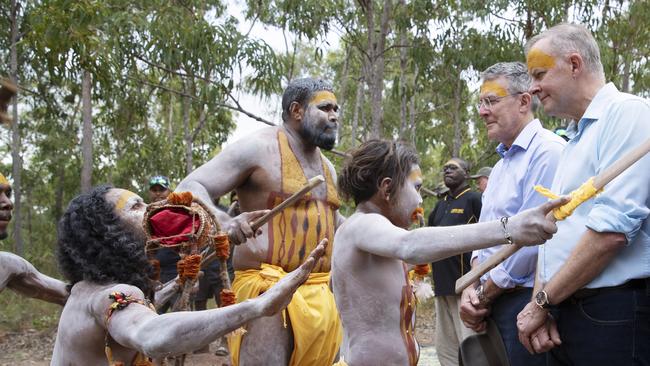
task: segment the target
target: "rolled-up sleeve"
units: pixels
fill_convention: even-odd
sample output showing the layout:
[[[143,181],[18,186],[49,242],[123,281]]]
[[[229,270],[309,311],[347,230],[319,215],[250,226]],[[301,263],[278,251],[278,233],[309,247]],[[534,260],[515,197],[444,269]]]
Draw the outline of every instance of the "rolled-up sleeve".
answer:
[[[622,233],[626,236],[628,244],[632,242],[650,213],[649,205],[650,187],[650,156],[646,156],[626,170],[611,182],[605,186],[604,190],[594,200],[594,204],[588,215],[586,226],[597,232],[613,232]],[[598,160],[597,173],[601,173],[633,149],[639,146],[650,138],[650,126],[646,117],[650,115],[650,107],[645,103],[639,100],[628,100],[618,104],[610,110],[609,115],[605,117],[610,123],[603,129],[597,150]]]

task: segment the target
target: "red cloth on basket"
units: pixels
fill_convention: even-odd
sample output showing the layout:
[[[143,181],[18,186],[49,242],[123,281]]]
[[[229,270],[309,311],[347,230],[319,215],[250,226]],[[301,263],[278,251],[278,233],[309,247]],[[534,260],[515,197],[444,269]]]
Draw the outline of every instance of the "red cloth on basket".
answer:
[[[169,245],[174,245],[188,240],[188,236],[181,234],[190,234],[193,232],[197,232],[200,227],[200,223],[198,215],[193,219],[193,215],[186,210],[181,208],[170,208],[166,209],[162,209],[149,218],[152,235],[152,239],[157,239],[163,237],[175,236],[175,237],[163,239],[159,242],[162,246]],[[194,230],[192,230],[192,223],[194,220]]]

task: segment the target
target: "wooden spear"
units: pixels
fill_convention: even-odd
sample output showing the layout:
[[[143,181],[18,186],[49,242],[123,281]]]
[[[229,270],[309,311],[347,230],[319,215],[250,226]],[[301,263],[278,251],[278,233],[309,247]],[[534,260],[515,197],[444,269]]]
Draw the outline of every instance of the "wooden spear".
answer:
[[[636,162],[645,156],[650,150],[650,138],[643,143],[622,157],[594,178],[593,184],[596,190],[601,190],[610,182]],[[455,291],[458,295],[466,288],[476,281],[484,274],[508,258],[521,248],[521,245],[514,244],[505,246],[500,250],[475,267],[470,271],[456,281]],[[548,214],[554,218],[552,211]]]

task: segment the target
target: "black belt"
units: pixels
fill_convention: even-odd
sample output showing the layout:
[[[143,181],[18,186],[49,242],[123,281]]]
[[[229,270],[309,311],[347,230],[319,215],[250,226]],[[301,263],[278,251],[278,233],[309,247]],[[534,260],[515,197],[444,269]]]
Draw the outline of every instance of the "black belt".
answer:
[[[583,288],[575,292],[570,298],[577,300],[581,300],[590,297],[618,290],[631,289],[643,289],[647,290],[650,289],[650,278],[646,278],[644,279],[633,279],[626,282],[622,284],[617,286],[597,288]]]

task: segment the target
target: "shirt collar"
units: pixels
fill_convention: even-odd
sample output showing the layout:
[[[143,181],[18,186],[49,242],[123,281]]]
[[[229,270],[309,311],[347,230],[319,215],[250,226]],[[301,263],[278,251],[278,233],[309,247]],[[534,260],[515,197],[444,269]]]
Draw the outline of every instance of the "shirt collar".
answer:
[[[462,195],[471,190],[471,186],[470,188],[469,185],[466,185],[462,191],[456,196],[453,196],[453,195],[450,190],[445,197],[445,201],[447,198],[448,197],[452,198],[455,200],[462,196]]]
[[[594,97],[585,111],[581,119],[600,119],[609,101],[612,100],[619,91],[614,84],[610,82],[603,86],[599,90]]]
[[[600,88],[588,106],[580,120],[575,125],[574,131],[572,131],[574,136],[569,138],[572,139],[580,135],[586,126],[590,123],[599,120],[602,116],[606,107],[609,103],[619,92],[615,85],[610,82]]]
[[[516,138],[509,150],[504,144],[501,143],[497,146],[496,151],[502,158],[505,157],[506,153],[514,147],[516,146],[526,151],[536,134],[537,134],[538,130],[542,128],[541,122],[536,118],[528,123]]]

